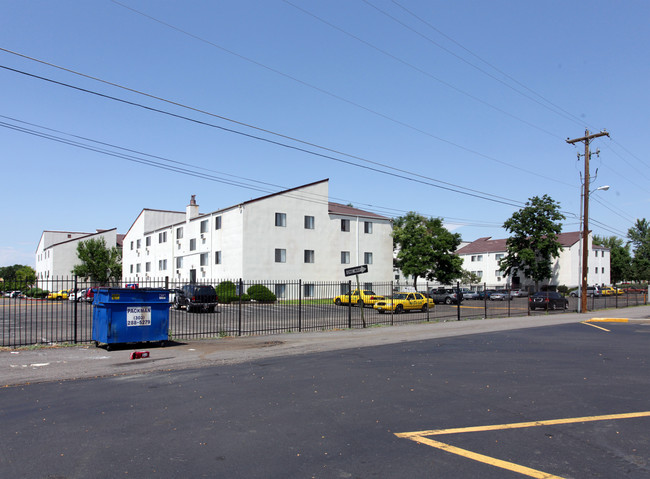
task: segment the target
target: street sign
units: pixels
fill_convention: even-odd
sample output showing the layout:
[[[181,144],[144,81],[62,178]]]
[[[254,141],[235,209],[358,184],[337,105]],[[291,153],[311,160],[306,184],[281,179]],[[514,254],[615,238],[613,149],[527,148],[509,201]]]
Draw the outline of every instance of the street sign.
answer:
[[[345,275],[346,277],[349,276],[366,273],[368,272],[368,266],[366,265],[360,265],[362,266],[358,266],[344,269]]]

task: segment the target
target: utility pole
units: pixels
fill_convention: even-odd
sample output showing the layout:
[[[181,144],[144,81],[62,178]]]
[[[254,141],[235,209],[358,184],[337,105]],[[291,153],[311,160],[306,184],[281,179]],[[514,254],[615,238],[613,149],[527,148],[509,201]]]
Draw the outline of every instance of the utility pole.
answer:
[[[603,131],[591,135],[587,128],[584,137],[571,140],[567,138],[566,142],[570,144],[574,144],[578,142],[584,142],[585,148],[584,158],[585,160],[585,175],[583,191],[583,211],[582,234],[582,260],[581,283],[580,291],[581,295],[580,300],[580,312],[583,313],[587,312],[587,292],[588,260],[589,255],[588,244],[588,234],[589,198],[590,194],[589,187],[590,174],[589,167],[590,154],[589,149],[590,141],[595,138],[603,136],[609,136],[609,132]]]

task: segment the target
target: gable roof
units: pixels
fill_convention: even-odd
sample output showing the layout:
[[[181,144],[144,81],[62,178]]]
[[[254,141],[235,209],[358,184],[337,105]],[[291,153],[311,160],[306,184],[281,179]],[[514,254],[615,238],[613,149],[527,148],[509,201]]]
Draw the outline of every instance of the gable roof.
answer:
[[[378,219],[387,220],[391,219],[386,217],[350,206],[332,202],[328,202],[328,209],[329,213],[334,214],[349,216],[355,216]]]
[[[491,239],[491,237],[482,237],[457,250],[457,254],[497,253],[507,251],[507,247],[506,245],[507,239]],[[567,233],[560,233],[558,236],[558,240],[563,247],[570,247],[579,242],[581,238],[581,232],[569,232]]]

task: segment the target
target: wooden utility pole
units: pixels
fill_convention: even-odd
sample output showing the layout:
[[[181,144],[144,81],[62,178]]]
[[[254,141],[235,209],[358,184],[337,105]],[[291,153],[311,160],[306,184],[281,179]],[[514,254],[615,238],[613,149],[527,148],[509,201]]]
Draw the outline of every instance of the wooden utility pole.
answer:
[[[588,266],[589,251],[588,246],[588,236],[589,198],[590,194],[589,187],[590,176],[589,165],[590,156],[589,145],[592,139],[603,136],[609,136],[609,132],[603,131],[591,135],[587,128],[584,137],[571,140],[567,138],[566,142],[570,144],[574,144],[578,142],[584,142],[585,148],[584,158],[585,160],[585,175],[583,191],[583,211],[582,234],[582,261],[581,282],[580,291],[581,295],[580,300],[580,312],[583,313],[587,312],[587,288]]]

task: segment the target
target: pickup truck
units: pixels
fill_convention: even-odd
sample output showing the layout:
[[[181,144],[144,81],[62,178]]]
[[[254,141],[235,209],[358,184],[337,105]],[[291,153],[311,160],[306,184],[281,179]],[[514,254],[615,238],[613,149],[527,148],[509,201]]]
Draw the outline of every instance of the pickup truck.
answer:
[[[456,304],[463,301],[463,296],[461,291],[459,299],[457,296],[456,289],[452,288],[442,288],[432,289],[429,292],[429,297],[436,303],[452,304],[452,303]]]

